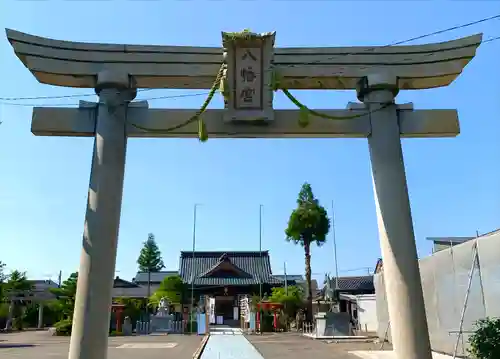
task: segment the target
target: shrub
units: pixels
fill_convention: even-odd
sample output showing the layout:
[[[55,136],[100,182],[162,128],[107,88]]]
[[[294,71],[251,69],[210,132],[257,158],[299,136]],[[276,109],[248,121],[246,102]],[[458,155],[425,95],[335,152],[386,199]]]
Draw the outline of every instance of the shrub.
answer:
[[[12,323],[12,327],[13,329],[22,331],[24,328],[24,324],[23,317],[21,316],[16,316],[15,318],[14,316]]]
[[[192,331],[191,328],[191,323],[189,320],[187,323],[186,321],[185,331],[183,332],[188,333],[197,333],[198,328],[197,323],[198,322],[194,321],[192,323]]]
[[[472,356],[477,359],[496,359],[500,358],[500,318],[486,318],[480,320],[475,323],[475,331],[469,338],[470,347],[469,351]]]
[[[262,312],[260,326],[260,331],[264,333],[265,332],[273,332],[274,330],[274,318],[273,313],[269,311],[263,310]]]
[[[43,312],[43,326],[53,326],[57,322],[63,319],[63,314],[57,305],[57,302],[53,301],[48,301],[43,303],[44,307]],[[24,310],[23,319],[24,324],[29,328],[36,328],[38,324],[39,306],[38,304],[28,304]]]
[[[55,325],[54,326],[56,330],[56,334],[59,336],[67,336],[71,335],[72,324],[72,320],[70,319],[65,319],[55,323]]]

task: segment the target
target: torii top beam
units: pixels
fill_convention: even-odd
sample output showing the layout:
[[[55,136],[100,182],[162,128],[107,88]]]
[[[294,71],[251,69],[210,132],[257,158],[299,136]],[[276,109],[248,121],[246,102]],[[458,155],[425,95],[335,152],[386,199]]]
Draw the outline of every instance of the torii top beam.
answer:
[[[134,78],[136,88],[209,89],[224,59],[224,48],[208,47],[131,45],[86,43],[54,40],[30,35],[6,28],[7,37],[16,54],[28,69],[32,72],[39,82],[59,86],[82,88],[95,88],[98,73],[104,69],[112,68],[129,73]],[[447,86],[458,76],[469,61],[473,58],[482,39],[482,33],[456,40],[433,44],[405,46],[306,48],[274,48],[273,65],[283,78],[282,83],[287,89],[355,89],[359,80],[369,74],[389,71],[398,77],[398,89],[423,89]]]

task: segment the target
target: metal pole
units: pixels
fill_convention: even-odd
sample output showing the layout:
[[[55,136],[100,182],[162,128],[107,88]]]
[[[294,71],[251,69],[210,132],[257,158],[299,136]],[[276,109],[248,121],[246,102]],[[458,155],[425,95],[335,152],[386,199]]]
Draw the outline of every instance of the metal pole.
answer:
[[[338,289],[338,279],[339,275],[338,266],[337,255],[336,236],[335,225],[334,208],[334,204],[333,199],[331,204],[332,210],[332,226],[333,244],[334,250],[335,270],[335,291],[339,290]]]
[[[473,258],[471,267],[469,272],[468,279],[468,283],[460,319],[459,330],[457,339],[455,343],[453,354],[453,359],[455,359],[457,354],[458,348],[459,343],[462,336],[462,332],[465,314],[467,307],[471,286],[472,281],[475,267],[478,261],[477,239],[472,248],[473,252]]]
[[[262,210],[263,206],[261,203],[259,206],[259,251],[260,261],[262,257]],[[262,326],[262,306],[263,305],[259,304],[259,332],[263,333],[262,332],[261,330]],[[262,303],[262,279],[260,275],[259,276],[259,302]]]
[[[191,275],[191,295],[190,316],[190,331],[192,334],[193,330],[193,316],[194,294],[194,270],[195,254],[196,232],[196,226],[197,208],[198,204],[194,204],[193,219],[193,226],[192,247],[192,254]]]
[[[262,257],[262,210],[263,206],[262,203],[259,207],[259,255],[261,259]],[[260,300],[262,300],[262,280],[259,276],[259,292]]]
[[[285,294],[288,295],[288,290],[287,277],[286,266],[286,262],[284,262],[284,272],[285,288]]]
[[[147,299],[146,304],[147,302],[146,309],[147,319],[148,323],[150,319],[149,314],[150,316],[150,307],[148,302],[149,302],[151,295],[151,266],[149,262],[148,264],[148,278],[147,295]]]
[[[148,299],[150,298],[151,294],[151,268],[149,263],[148,265],[148,286],[147,290],[148,289],[147,293]]]
[[[285,289],[285,295],[288,296],[288,284],[287,275],[286,266],[286,262],[284,262],[284,271]],[[284,306],[285,312],[287,312],[287,304],[285,301]],[[288,320],[286,326],[287,330],[289,330],[288,324]]]

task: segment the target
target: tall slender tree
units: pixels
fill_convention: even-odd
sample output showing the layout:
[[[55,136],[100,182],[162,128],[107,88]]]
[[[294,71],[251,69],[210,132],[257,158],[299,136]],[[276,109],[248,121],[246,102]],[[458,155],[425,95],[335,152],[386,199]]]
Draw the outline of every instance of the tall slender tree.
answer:
[[[310,184],[306,182],[302,186],[297,199],[297,206],[292,212],[289,219],[288,226],[285,231],[287,241],[299,244],[304,248],[305,262],[306,291],[307,311],[307,320],[311,322],[312,318],[311,258],[311,246],[314,242],[318,246],[322,246],[326,241],[327,235],[330,229],[330,222],[326,210],[313,195],[312,189]]]
[[[161,253],[156,242],[154,234],[150,233],[147,240],[143,243],[143,247],[140,252],[137,262],[139,267],[139,271],[146,272],[157,272],[164,268],[164,263],[162,259]]]

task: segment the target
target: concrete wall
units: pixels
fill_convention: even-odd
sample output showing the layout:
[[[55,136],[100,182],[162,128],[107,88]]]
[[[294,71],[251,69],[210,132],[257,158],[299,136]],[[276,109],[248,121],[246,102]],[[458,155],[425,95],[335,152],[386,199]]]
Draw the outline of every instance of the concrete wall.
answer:
[[[376,299],[376,295],[357,295],[358,316],[359,326],[360,330],[368,332],[377,332],[378,325]]]
[[[430,256],[420,260],[420,269],[432,350],[452,355],[457,340],[461,315],[467,290],[469,273],[473,264],[473,246],[477,241],[478,255],[478,261],[474,268],[468,302],[466,308],[462,331],[465,332],[459,339],[457,355],[462,356],[467,353],[469,332],[474,330],[474,324],[477,320],[487,316],[494,317],[500,317],[500,241],[500,230],[435,253]],[[387,335],[389,342],[391,337],[388,314],[383,272],[375,275],[376,301],[378,324],[377,334],[382,339]]]

